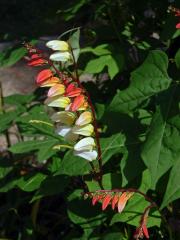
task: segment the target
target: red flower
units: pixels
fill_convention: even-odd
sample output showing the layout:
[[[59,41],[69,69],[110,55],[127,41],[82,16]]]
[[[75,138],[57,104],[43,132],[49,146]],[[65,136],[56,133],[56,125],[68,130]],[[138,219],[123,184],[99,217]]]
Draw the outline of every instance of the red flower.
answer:
[[[139,227],[138,227],[135,232],[134,237],[136,240],[141,239],[145,236],[146,239],[149,239],[149,235],[148,230],[146,226],[147,225],[143,225]]]
[[[76,97],[73,102],[70,108],[71,108],[71,111],[75,112],[76,111],[83,106],[85,102],[85,98],[84,95],[80,95]]]
[[[45,69],[40,72],[39,73],[37,76],[36,81],[37,84],[41,85],[42,83],[43,82],[47,80],[53,76],[53,74],[51,70],[49,69]]]
[[[116,193],[116,196],[115,194],[112,200],[112,209],[114,210],[117,203],[119,199],[119,197]]]
[[[74,97],[78,96],[82,93],[82,89],[77,87],[72,83],[70,83],[67,88],[65,94],[65,96],[70,97]]]
[[[42,65],[46,63],[46,60],[42,58],[42,57],[37,54],[33,54],[30,59],[28,63],[29,66],[38,66]]]
[[[105,210],[109,204],[112,198],[112,195],[108,194],[108,196],[107,194],[103,200],[102,205],[102,210]]]
[[[120,196],[117,204],[118,206],[118,211],[120,214],[123,210],[126,204],[129,199],[134,193],[130,192],[123,192],[121,196]]]
[[[144,237],[147,239],[149,239],[149,235],[148,230],[146,224],[147,226],[147,221],[149,210],[150,209],[146,210],[142,217],[140,226],[136,229],[134,236],[134,237],[136,240],[141,239]]]
[[[176,29],[180,29],[180,22],[176,25]]]
[[[97,202],[103,198],[103,195],[94,195],[92,199],[92,205],[94,206]]]

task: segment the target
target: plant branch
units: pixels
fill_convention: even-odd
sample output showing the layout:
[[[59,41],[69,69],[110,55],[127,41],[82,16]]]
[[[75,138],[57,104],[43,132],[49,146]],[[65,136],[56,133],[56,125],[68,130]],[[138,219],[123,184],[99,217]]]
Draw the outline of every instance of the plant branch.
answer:
[[[84,90],[86,97],[87,95],[88,102],[92,112],[93,118],[93,122],[95,134],[97,146],[98,154],[99,171],[99,176],[96,177],[99,178],[100,183],[102,180],[102,153],[99,139],[99,135],[97,123],[96,119],[95,110],[93,105],[89,94],[81,83],[79,79],[78,68],[77,69],[77,64],[75,60],[74,54],[72,49],[71,47],[71,51],[73,59],[75,71],[76,77],[72,80],[75,80],[81,89],[82,88]],[[103,189],[102,185],[101,183],[101,188]]]

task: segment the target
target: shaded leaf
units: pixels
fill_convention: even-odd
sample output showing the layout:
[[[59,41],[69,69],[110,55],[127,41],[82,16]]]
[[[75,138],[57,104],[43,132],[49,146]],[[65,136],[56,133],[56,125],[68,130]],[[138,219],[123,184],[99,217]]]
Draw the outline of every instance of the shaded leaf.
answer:
[[[75,176],[87,174],[90,170],[91,169],[88,161],[82,158],[74,156],[72,152],[73,151],[68,151],[65,155],[61,163],[59,171],[56,172],[56,175],[61,174],[66,174],[70,176]]]
[[[157,93],[167,89],[171,81],[171,80],[168,76],[167,71],[168,63],[168,59],[165,53],[161,51],[156,50],[151,52],[150,53],[142,65],[137,69],[131,73],[131,82],[130,86],[126,89],[118,92],[113,99],[108,108],[107,111],[111,112],[115,112],[128,113],[132,111],[138,107],[141,103]]]
[[[24,176],[20,178],[20,179],[16,181],[16,185],[24,191],[30,192],[35,190],[38,189],[41,183],[47,176],[41,173],[37,173],[32,176]]]
[[[174,165],[171,171],[167,187],[164,197],[162,202],[161,209],[168,205],[170,203],[174,201],[175,200],[180,198],[180,187],[179,183],[180,175],[180,157]]]
[[[56,195],[63,192],[64,190],[67,186],[69,182],[69,178],[67,176],[63,175],[59,175],[55,176],[50,176],[45,179],[41,183],[38,190],[33,197],[31,201],[32,202],[38,199],[48,196]]]
[[[172,165],[175,162],[180,158],[180,146],[179,142],[180,130],[180,118],[177,114],[179,113],[178,105],[178,101],[177,97],[179,88],[177,86],[173,86],[173,87],[164,92],[161,96],[160,102],[160,106],[157,106],[157,109],[153,117],[150,127],[150,129],[143,147],[141,155],[143,159],[144,163],[145,163],[149,170],[151,175],[152,186],[153,190],[158,180]]]
[[[125,136],[121,133],[117,133],[119,134],[115,134],[110,137],[106,138],[100,138],[100,142],[102,154],[103,165],[104,164],[115,154],[123,152],[122,151],[122,147],[124,146],[125,140]]]

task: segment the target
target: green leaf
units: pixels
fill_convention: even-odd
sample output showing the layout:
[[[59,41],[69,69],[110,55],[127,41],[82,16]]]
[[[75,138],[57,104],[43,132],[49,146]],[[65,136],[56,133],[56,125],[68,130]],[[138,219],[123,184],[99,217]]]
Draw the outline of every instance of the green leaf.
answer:
[[[141,103],[149,98],[154,95],[168,88],[169,84],[170,84],[171,80],[168,76],[167,71],[168,63],[168,59],[165,53],[161,51],[158,50],[150,52],[150,53],[142,65],[137,69],[131,73],[131,82],[130,86],[126,89],[118,92],[113,99],[108,108],[107,111],[114,112],[129,113],[137,108]]]
[[[109,190],[119,188],[121,187],[121,176],[120,174],[112,173],[107,173],[109,174],[104,174],[102,177],[102,184],[104,188],[104,189],[108,190],[109,188]],[[89,192],[99,190],[99,183],[98,185],[97,181],[93,180],[91,181],[86,181],[86,183],[88,187]]]
[[[101,44],[94,48],[90,47],[88,47],[81,49],[81,53],[88,53],[90,52],[97,56],[108,55],[112,53],[110,52],[112,51],[108,50],[109,44]]]
[[[6,113],[0,114],[0,132],[2,132],[8,128],[9,128],[13,121],[16,120],[16,119],[18,116],[19,115],[25,110],[23,107],[17,107],[17,108],[13,110],[15,111],[4,112]]]
[[[39,187],[41,183],[47,176],[41,173],[37,173],[32,176],[24,176],[20,178],[20,179],[16,181],[16,185],[21,189],[24,191],[29,192],[33,191],[39,188]]]
[[[17,154],[22,153],[24,153],[34,151],[38,151],[38,161],[41,161],[39,162],[46,160],[56,153],[56,152],[57,151],[53,150],[53,146],[57,144],[58,142],[57,140],[52,138],[50,138],[43,140],[39,140],[20,142],[14,145],[9,148],[10,151]]]
[[[16,49],[11,51],[8,57],[5,53],[1,59],[0,64],[1,67],[4,66],[8,67],[11,66],[21,59],[26,53],[28,51],[23,47],[19,47],[21,48],[16,48]]]
[[[112,232],[107,234],[103,237],[103,240],[118,240],[116,239],[123,240],[127,240],[126,236],[125,238],[123,234],[124,233],[116,232]],[[99,239],[98,237],[97,240]]]
[[[96,119],[99,120],[101,119],[105,111],[105,105],[103,104],[97,103],[95,104],[96,110]]]
[[[58,157],[52,157],[52,158],[48,165],[48,169],[51,173],[55,173],[56,172],[60,169],[61,165],[61,159]]]
[[[100,142],[102,154],[103,165],[104,164],[114,155],[122,152],[122,147],[124,147],[125,140],[125,136],[121,133],[117,133],[119,134],[115,134],[110,137],[106,138],[102,138],[101,137]]]
[[[153,117],[147,137],[143,147],[141,155],[143,160],[145,164],[149,170],[151,175],[152,189],[154,189],[158,180],[172,165],[175,162],[180,158],[180,145],[179,141],[180,131],[180,121],[178,103],[178,93],[179,87],[174,86],[161,94],[160,101],[160,106],[157,106],[157,109]]]
[[[117,222],[125,222],[129,224],[137,227],[138,226],[142,215],[146,207],[150,205],[143,197],[137,194],[136,194],[132,196],[132,198],[128,201],[127,205],[121,214],[120,213],[114,214],[111,221],[111,225]],[[154,210],[155,211],[150,211],[149,217],[148,218],[147,227],[157,226],[159,227],[161,223],[161,219],[160,214],[159,212]]]
[[[74,2],[73,0],[73,4],[72,7],[69,8],[63,11],[62,10],[58,10],[57,13],[59,13],[63,14],[63,16],[66,22],[67,21],[68,21],[75,17],[77,13],[81,8],[83,6],[87,3],[87,0],[79,0]]]
[[[179,48],[175,56],[175,61],[177,68],[180,68],[180,48]]]
[[[57,173],[56,171],[56,175],[61,174],[65,174],[70,176],[74,176],[83,175],[89,173],[91,169],[88,161],[82,158],[74,156],[71,150],[70,149],[65,155],[61,163],[60,169]]]
[[[104,221],[106,218],[105,214],[101,212],[101,211],[98,206],[92,207],[89,205],[91,204],[90,201],[86,200],[83,199],[82,194],[83,191],[78,189],[79,190],[74,191],[68,198],[68,215],[71,221],[78,225],[82,227],[85,232],[88,233],[88,231],[92,231],[95,227],[101,225]]]
[[[166,191],[162,202],[161,209],[162,209],[167,206],[167,205],[175,200],[180,198],[180,187],[179,183],[180,177],[180,157],[174,165],[172,169],[170,174],[168,183]]]
[[[140,150],[141,146],[140,143],[138,144],[135,142],[134,144],[130,142],[129,145],[127,142],[127,146],[123,149],[122,154],[123,152],[123,156],[121,160],[120,165],[122,176],[122,186],[124,187],[128,184],[133,184],[134,186],[134,182],[133,182],[136,177],[140,176],[144,168],[144,165],[141,159],[140,154]]]
[[[61,137],[55,133],[55,130],[52,122],[49,117],[45,111],[44,106],[40,105],[41,106],[36,106],[31,109],[27,114],[19,117],[16,121],[20,127],[23,134],[30,134],[34,135],[37,134],[41,134],[55,138],[58,140],[61,140]]]
[[[4,97],[4,103],[7,104],[13,105],[22,104],[22,105],[25,104],[30,103],[33,99],[34,101],[35,96],[33,94],[23,95],[19,94],[16,94],[12,95]]]
[[[39,149],[40,148],[45,144],[46,146],[46,144],[50,144],[54,143],[55,146],[56,140],[52,139],[47,139],[45,140],[34,140],[30,141],[20,142],[16,144],[15,144],[9,148],[10,151],[17,154],[18,153],[23,153],[28,152]]]
[[[72,49],[75,60],[76,63],[79,57],[80,51],[79,38],[80,40],[80,29],[79,29],[75,31],[71,36],[68,41]]]
[[[38,199],[48,196],[56,195],[60,193],[64,192],[64,190],[67,186],[69,183],[69,178],[67,176],[63,175],[59,175],[55,176],[50,176],[45,179],[42,181],[40,186],[38,190],[33,197],[31,201],[32,202]]]
[[[96,74],[97,73],[103,72],[102,71],[107,65],[109,75],[111,79],[113,79],[117,73],[121,71],[122,67],[123,63],[124,65],[124,60],[122,55],[120,54],[113,56],[109,54],[110,55],[106,55],[100,56],[101,57],[89,61],[85,68],[84,72]]]
[[[13,168],[13,164],[12,160],[3,158],[0,158],[0,179],[6,178],[4,177],[9,174]]]

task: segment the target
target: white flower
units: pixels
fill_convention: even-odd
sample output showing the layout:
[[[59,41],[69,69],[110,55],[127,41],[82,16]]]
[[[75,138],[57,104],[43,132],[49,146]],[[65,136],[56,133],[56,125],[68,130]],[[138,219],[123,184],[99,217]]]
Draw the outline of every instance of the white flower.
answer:
[[[46,43],[47,48],[48,47],[52,49],[52,50],[59,51],[67,51],[69,50],[69,46],[67,42],[58,40],[53,40]]]
[[[73,133],[85,136],[91,136],[94,131],[94,128],[92,124],[86,124],[88,125],[78,126],[74,126],[72,129],[72,131]]]
[[[74,145],[74,150],[77,151],[92,151],[94,146],[95,146],[95,142],[93,138],[91,137],[87,137],[82,139]]]
[[[67,111],[60,111],[62,112],[58,112],[52,115],[51,119],[56,122],[59,122],[64,124],[70,126],[74,123],[75,118],[75,114],[71,112]]]
[[[54,61],[58,61],[65,62],[73,59],[72,58],[72,57],[70,53],[68,52],[56,52],[50,55],[50,60]]]
[[[53,61],[62,61],[60,62],[72,61],[72,55],[70,53],[70,48],[68,43],[64,41],[57,40],[53,40],[46,43],[47,48],[48,47],[55,51],[56,51],[56,52],[50,55],[50,59]]]
[[[72,128],[68,126],[63,125],[61,126],[62,125],[58,126],[57,131],[56,129],[57,134],[64,137],[66,141],[75,142],[78,138],[79,136],[78,135],[73,133],[71,130]]]
[[[53,97],[50,97],[45,100],[45,104],[49,105],[47,106],[56,107],[65,108],[70,104],[71,100],[67,97],[62,97],[57,96]]]
[[[93,150],[94,151],[74,151],[74,155],[77,156],[81,157],[89,161],[92,161],[96,159],[97,157],[97,151]]]
[[[81,157],[89,161],[92,161],[96,159],[97,157],[97,152],[94,150],[93,149],[95,145],[94,139],[91,137],[88,137],[81,139],[79,142],[74,145],[74,155]]]
[[[86,111],[82,113],[81,114],[77,120],[76,120],[75,124],[78,126],[86,125],[87,124],[91,122],[92,122],[92,113],[88,111]]]

